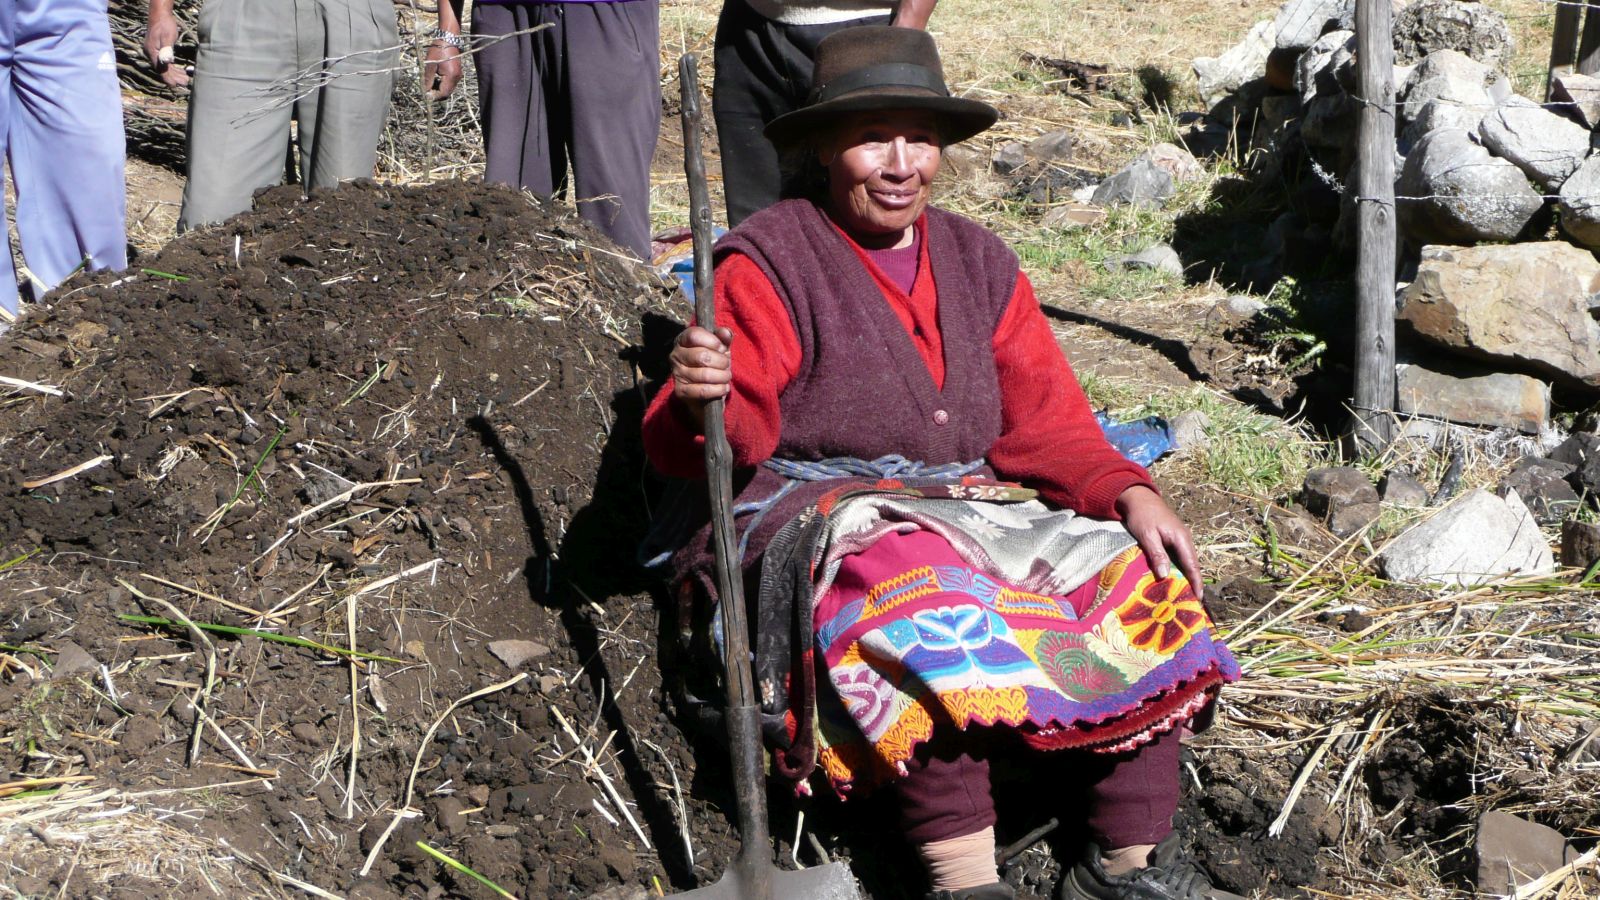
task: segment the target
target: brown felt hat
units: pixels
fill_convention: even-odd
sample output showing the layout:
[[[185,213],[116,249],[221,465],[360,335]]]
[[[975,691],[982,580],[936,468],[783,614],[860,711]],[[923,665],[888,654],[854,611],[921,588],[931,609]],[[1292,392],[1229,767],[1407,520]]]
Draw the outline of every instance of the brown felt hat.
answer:
[[[848,113],[884,110],[924,110],[934,113],[940,122],[941,137],[950,145],[987,129],[998,119],[998,111],[987,103],[950,96],[933,36],[922,30],[887,26],[861,26],[838,30],[818,43],[813,73],[813,87],[805,106],[775,119],[764,128],[764,135],[777,146],[791,145]]]

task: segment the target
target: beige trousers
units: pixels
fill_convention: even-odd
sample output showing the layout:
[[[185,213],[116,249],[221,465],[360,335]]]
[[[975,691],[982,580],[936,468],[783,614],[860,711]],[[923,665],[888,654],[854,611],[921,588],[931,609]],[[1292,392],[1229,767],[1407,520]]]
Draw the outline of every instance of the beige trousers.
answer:
[[[180,231],[217,222],[250,208],[254,191],[284,182],[292,121],[298,122],[298,161],[301,180],[310,189],[330,187],[341,181],[372,176],[399,58],[399,44],[393,0],[206,0],[199,18],[199,48],[188,118],[188,176],[179,223]]]

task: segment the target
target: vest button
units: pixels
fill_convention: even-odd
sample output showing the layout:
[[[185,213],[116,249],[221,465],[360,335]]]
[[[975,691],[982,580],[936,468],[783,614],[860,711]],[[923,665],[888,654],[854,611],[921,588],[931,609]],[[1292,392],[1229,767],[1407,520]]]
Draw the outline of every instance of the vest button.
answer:
[[[946,425],[950,419],[949,413],[943,409],[939,409],[933,413],[932,419],[935,424],[941,426]]]

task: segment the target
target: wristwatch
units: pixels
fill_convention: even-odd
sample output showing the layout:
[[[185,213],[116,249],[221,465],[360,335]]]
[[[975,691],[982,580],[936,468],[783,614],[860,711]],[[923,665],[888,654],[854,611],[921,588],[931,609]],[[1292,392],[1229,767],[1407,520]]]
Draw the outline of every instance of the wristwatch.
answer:
[[[457,49],[458,51],[465,50],[468,44],[468,39],[459,33],[436,29],[432,36],[432,41]]]

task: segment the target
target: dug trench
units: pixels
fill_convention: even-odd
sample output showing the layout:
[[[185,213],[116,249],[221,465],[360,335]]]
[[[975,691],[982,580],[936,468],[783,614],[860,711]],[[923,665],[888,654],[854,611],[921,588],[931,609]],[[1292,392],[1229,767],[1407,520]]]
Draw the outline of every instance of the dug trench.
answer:
[[[306,885],[350,897],[494,895],[489,887],[431,854],[423,844],[520,897],[654,896],[714,880],[737,848],[724,748],[683,702],[686,681],[706,695],[705,664],[680,651],[674,603],[635,559],[657,488],[640,451],[639,424],[681,308],[664,288],[576,221],[515,193],[450,182],[421,188],[357,184],[303,202],[292,188],[263,193],[254,213],[178,240],[128,273],[74,279],[0,343],[0,372],[12,379],[0,401],[0,708],[0,880],[24,895],[142,896],[291,895]],[[1317,854],[1340,841],[1339,827],[1311,808],[1274,839],[1265,834],[1307,751],[1238,752],[1224,747],[1187,751],[1185,773],[1207,789],[1189,792],[1179,820],[1222,885],[1275,897],[1329,881]],[[796,805],[775,789],[771,823],[780,856],[814,863],[820,850],[848,858],[872,898],[919,897],[924,887],[911,849],[894,840],[889,798],[811,802],[800,841]],[[1082,799],[1038,787],[1063,780],[1021,757],[1000,762],[1001,839],[1009,842],[1051,820],[1074,821]],[[1045,895],[1077,845],[1064,827],[1005,867],[1024,895]],[[1257,572],[1224,573],[1215,611],[1240,618],[1259,607]],[[1242,514],[1222,492],[1170,486],[1180,511],[1215,517]]]

